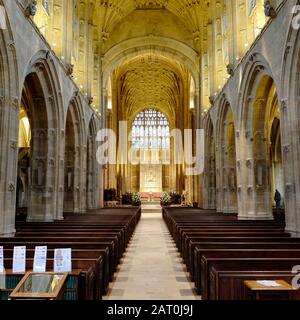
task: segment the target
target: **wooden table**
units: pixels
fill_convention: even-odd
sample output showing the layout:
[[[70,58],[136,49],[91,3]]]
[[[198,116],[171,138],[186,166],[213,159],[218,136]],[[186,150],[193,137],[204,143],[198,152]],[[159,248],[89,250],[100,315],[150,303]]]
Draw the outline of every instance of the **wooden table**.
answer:
[[[290,296],[290,292],[297,291],[297,289],[290,285],[290,284],[283,280],[269,280],[261,281],[263,280],[256,281],[252,281],[254,280],[248,281],[244,281],[244,283],[248,289],[250,289],[255,295],[255,300],[289,300]]]

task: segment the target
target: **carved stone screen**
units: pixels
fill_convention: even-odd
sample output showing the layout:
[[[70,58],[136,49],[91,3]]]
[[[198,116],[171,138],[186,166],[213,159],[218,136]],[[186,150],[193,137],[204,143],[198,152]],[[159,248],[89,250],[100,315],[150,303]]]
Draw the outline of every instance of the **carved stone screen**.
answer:
[[[150,193],[148,192],[158,193],[162,192],[162,165],[156,165],[146,164],[140,166],[140,191],[144,193]]]

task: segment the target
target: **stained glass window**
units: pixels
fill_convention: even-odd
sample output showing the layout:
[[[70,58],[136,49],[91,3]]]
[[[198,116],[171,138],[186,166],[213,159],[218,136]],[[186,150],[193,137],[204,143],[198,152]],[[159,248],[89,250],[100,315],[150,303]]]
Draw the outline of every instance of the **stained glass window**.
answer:
[[[147,109],[138,114],[133,123],[131,135],[132,139],[132,144],[134,148],[139,149],[169,149],[170,145],[170,127],[169,122],[164,114],[154,109]]]

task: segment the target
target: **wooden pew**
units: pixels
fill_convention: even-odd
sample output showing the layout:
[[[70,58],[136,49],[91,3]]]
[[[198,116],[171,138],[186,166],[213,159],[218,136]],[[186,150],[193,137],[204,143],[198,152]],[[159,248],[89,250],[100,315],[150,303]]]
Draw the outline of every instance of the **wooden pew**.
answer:
[[[295,274],[291,274],[291,270],[287,270],[261,271],[255,271],[247,270],[249,271],[222,270],[222,268],[216,268],[214,265],[211,270],[210,277],[210,290],[209,294],[210,300],[253,300],[254,296],[252,292],[244,285],[244,280],[284,280],[290,284],[291,284]],[[300,300],[300,291],[299,290],[291,292],[290,299],[295,300]]]
[[[195,242],[190,252],[191,255],[194,256],[190,271],[191,272],[191,276],[196,283],[199,283],[199,277],[200,271],[199,273],[201,262],[201,255],[202,251],[209,250],[226,250],[231,251],[241,249],[250,249],[248,250],[257,249],[263,249],[267,250],[271,249],[280,250],[295,250],[300,249],[300,241],[296,241],[292,243],[272,242],[213,242],[201,243]]]
[[[71,273],[69,273],[67,280],[66,289],[63,300],[93,300],[95,295],[94,289],[93,289],[95,276],[92,267],[86,271],[73,269]],[[8,300],[9,296],[19,283],[26,274],[19,273],[17,274],[13,273],[11,269],[5,269],[5,290],[4,288],[0,290],[0,300]],[[51,269],[46,270],[51,272]],[[31,269],[26,271],[32,271]]]
[[[219,258],[250,258],[248,259],[257,258],[300,258],[300,249],[295,249],[292,251],[289,249],[255,249],[251,248],[249,249],[217,249],[201,250],[201,253],[199,253],[199,258],[201,262],[200,268],[197,269],[197,277],[195,283],[198,292],[201,293],[202,290],[204,290],[205,283],[202,283],[202,279],[207,279],[209,276],[209,270],[203,270],[207,272],[202,275],[204,263],[202,265],[202,259]]]
[[[212,258],[207,258],[203,255],[201,262],[201,291],[203,300],[210,300],[209,292],[210,284],[210,277],[209,277],[211,270],[212,267],[216,267],[229,268],[232,270],[242,270],[263,271],[286,270],[291,270],[294,266],[299,264],[300,258],[277,258],[279,257],[271,258]]]
[[[226,297],[226,284],[231,284],[227,297],[232,296],[232,292],[242,292],[243,280],[249,280],[242,276],[242,272],[253,272],[253,280],[257,274],[272,275],[277,274],[278,279],[283,275],[290,277],[292,266],[300,264],[300,239],[291,237],[289,233],[284,231],[285,226],[283,221],[238,221],[236,215],[225,216],[216,212],[196,209],[164,208],[163,217],[172,236],[191,274],[192,279],[196,280],[196,287],[202,291],[202,298],[206,300],[212,298]],[[221,285],[224,291],[218,291]],[[234,277],[230,277],[234,272],[236,273]],[[218,272],[223,272],[221,277]],[[228,271],[227,275],[223,274]]]
[[[105,210],[97,210],[84,214],[65,214],[65,220],[52,223],[44,222],[33,222],[29,223],[19,222],[16,226],[17,230],[16,237],[0,239],[0,243],[4,248],[6,269],[12,263],[13,247],[25,245],[27,248],[27,269],[32,268],[33,259],[35,246],[41,246],[46,245],[48,248],[48,254],[47,269],[51,270],[53,266],[54,249],[59,248],[72,248],[72,258],[73,268],[81,268],[82,272],[80,274],[82,281],[77,283],[83,284],[80,292],[86,289],[85,294],[80,296],[89,299],[100,299],[108,287],[109,281],[113,279],[113,274],[123,254],[139,220],[141,215],[141,208],[116,208]],[[91,289],[95,288],[91,296]],[[86,274],[89,270],[90,274]]]
[[[78,285],[77,296],[79,300],[89,300],[102,299],[101,288],[96,288],[96,283],[99,283],[98,279],[101,277],[100,269],[101,263],[101,258],[96,259],[76,259],[72,260],[72,271],[70,274],[74,277],[70,279],[74,279],[77,271],[75,270],[81,270],[75,280]],[[9,286],[10,289],[14,289],[12,283],[18,284],[18,282],[23,275],[24,274],[13,274],[11,271],[8,275],[8,281],[12,281]],[[4,258],[4,265],[6,270],[11,270],[12,268],[13,258]],[[33,259],[28,258],[30,259],[26,259],[26,270],[33,270]],[[47,259],[47,270],[52,272],[54,263],[53,259]],[[72,286],[74,291],[76,287]],[[67,285],[70,286],[71,282]]]
[[[108,287],[110,279],[108,275],[108,271],[106,269],[104,261],[107,261],[107,256],[108,250],[102,250],[94,249],[96,250],[86,249],[72,249],[72,260],[76,259],[80,260],[81,258],[86,259],[97,259],[100,257],[103,263],[98,267],[102,269],[101,271],[103,281],[101,285],[95,284],[99,291],[101,291],[101,295],[106,294]],[[35,249],[30,247],[31,246],[26,246],[26,258],[34,259]],[[48,246],[47,259],[54,260],[54,251],[58,246],[52,246],[54,247]],[[4,254],[5,258],[13,259],[13,249],[8,249],[4,249]]]

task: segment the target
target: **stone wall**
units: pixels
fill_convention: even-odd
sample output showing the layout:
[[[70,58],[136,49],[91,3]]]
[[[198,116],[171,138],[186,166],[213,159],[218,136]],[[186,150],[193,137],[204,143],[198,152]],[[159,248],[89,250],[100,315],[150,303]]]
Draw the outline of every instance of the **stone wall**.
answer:
[[[297,110],[299,101],[299,40],[299,31],[292,27],[292,21],[297,16],[293,12],[294,7],[300,1],[286,1],[279,11],[276,18],[271,20],[237,67],[220,94],[214,99],[213,106],[205,118],[205,122],[213,121],[214,133],[216,145],[216,157],[220,158],[224,150],[224,144],[218,134],[224,124],[220,117],[224,105],[229,105],[233,113],[235,131],[237,186],[238,210],[240,219],[272,219],[272,212],[273,194],[270,194],[270,183],[269,179],[271,163],[268,163],[268,154],[261,162],[258,158],[259,148],[268,146],[269,138],[266,134],[268,127],[268,100],[272,91],[280,112],[280,122],[284,184],[284,196],[287,224],[287,230],[300,232],[299,171],[299,114]],[[217,186],[217,198],[225,197],[223,191],[226,186],[219,180]],[[265,121],[263,131],[259,140],[257,137],[258,131],[256,130],[258,121]],[[217,164],[217,178],[226,165],[221,159]],[[220,211],[225,209],[221,204]],[[263,180],[260,185],[257,180]]]
[[[85,212],[88,207],[95,208],[100,207],[100,169],[91,153],[95,151],[95,138],[100,125],[99,117],[90,106],[87,97],[82,95],[68,71],[55,54],[32,21],[24,13],[22,5],[16,1],[4,0],[0,4],[5,7],[7,25],[7,29],[0,31],[0,100],[1,106],[0,121],[1,125],[0,140],[1,151],[0,192],[0,237],[14,234],[15,226],[18,150],[18,135],[20,111],[20,107],[25,84],[31,92],[32,115],[31,164],[31,183],[28,187],[29,191],[28,218],[33,221],[50,221],[63,219],[65,184],[65,156],[66,124],[68,111],[74,113],[74,126],[75,148],[74,152],[76,159],[73,173],[75,182],[72,186],[75,205],[74,212]],[[90,174],[87,182],[87,170]]]

